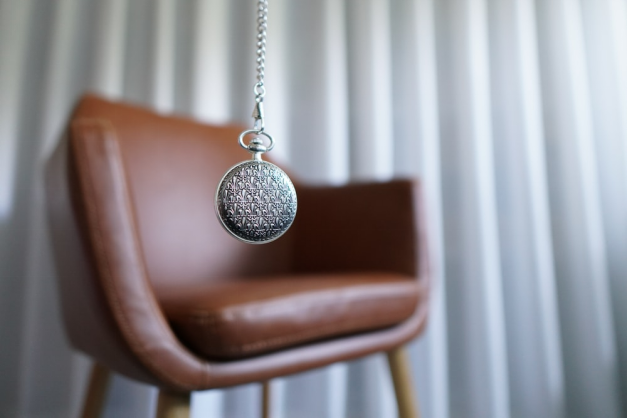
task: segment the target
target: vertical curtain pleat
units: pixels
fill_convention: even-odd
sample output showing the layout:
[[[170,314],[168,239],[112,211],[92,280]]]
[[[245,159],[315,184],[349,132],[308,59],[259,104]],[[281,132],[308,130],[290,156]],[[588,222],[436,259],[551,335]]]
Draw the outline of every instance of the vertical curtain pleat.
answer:
[[[229,53],[229,64],[230,72],[229,89],[231,100],[231,118],[249,125],[254,104],[253,87],[256,80],[256,37],[257,33],[256,12],[256,5],[250,2],[242,1],[233,2],[229,1],[229,13],[227,17],[229,28],[228,38],[220,41],[228,43]],[[268,36],[271,35],[272,28],[268,26]],[[269,22],[274,16],[269,15]]]
[[[548,195],[546,187],[546,163],[543,145],[544,138],[539,73],[536,44],[534,6],[533,2],[506,2],[491,0],[489,4],[489,31],[500,35],[490,37],[494,148],[497,196],[498,212],[509,216],[499,218],[499,237],[501,250],[503,293],[507,325],[508,363],[511,411],[512,416],[563,416],[563,388],[561,354],[549,214]]]
[[[627,4],[622,0],[336,0],[308,1],[270,0],[266,70],[266,129],[278,140],[271,156],[307,182],[340,184],[350,180],[379,180],[419,175],[425,195],[433,276],[429,325],[423,337],[409,347],[423,414],[430,416],[622,416],[627,407],[627,182]],[[74,0],[0,0],[0,377],[0,415],[57,416],[76,415],[82,399],[91,360],[70,350],[62,329],[46,223],[43,163],[61,135],[64,124],[78,96],[86,90],[215,123],[252,123],[256,30],[254,1],[202,0],[104,0],[89,2]],[[384,355],[375,356],[271,381],[273,416],[394,416],[397,411]],[[259,416],[261,385],[252,384],[229,389],[194,393],[193,416]],[[153,415],[157,390],[116,375],[105,414],[112,417]]]
[[[544,108],[546,113],[545,125],[554,250],[564,362],[565,385],[568,415],[585,416],[597,414],[611,416],[618,415],[617,372],[617,359],[609,290],[606,249],[602,222],[590,98],[590,91],[580,3],[567,1],[539,2],[537,8]]]
[[[326,123],[326,128],[322,138],[328,151],[326,157],[326,169],[325,180],[332,183],[341,183],[346,182],[349,176],[349,123],[348,92],[347,48],[346,39],[346,9],[342,3],[332,0],[324,0],[324,49],[326,50],[322,72],[324,76],[325,86],[328,95],[320,105],[326,109],[325,119]]]
[[[113,0],[97,3],[97,18],[95,23],[94,64],[93,75],[90,85],[96,92],[116,98],[123,94],[124,80],[124,54],[126,42],[127,14],[127,2],[123,0]]]
[[[437,2],[438,45],[438,62],[440,97],[440,121],[442,164],[442,180],[447,307],[455,307],[448,314],[449,358],[451,415],[509,416],[507,364],[500,255],[496,210],[490,94],[486,3],[480,0],[464,2],[451,1]]]
[[[156,0],[151,5],[153,14],[150,18],[154,19],[153,28],[153,32],[150,37],[152,58],[151,69],[148,74],[152,74],[151,87],[151,101],[153,106],[158,110],[163,112],[172,111],[174,107],[174,74],[176,62],[174,59],[175,45],[175,30],[176,4],[174,0]]]
[[[127,1],[127,16],[125,29],[127,34],[124,64],[125,62],[124,77],[124,97],[128,100],[143,104],[150,104],[151,94],[152,64],[151,46],[150,38],[153,32],[154,19],[150,19],[154,14],[151,0],[141,0]]]
[[[627,388],[625,380],[627,376],[627,280],[627,262],[624,256],[627,251],[627,237],[624,233],[627,229],[627,174],[626,170],[627,156],[627,85],[625,75],[627,71],[627,52],[624,47],[627,36],[627,3],[612,0],[599,2],[583,1],[581,11],[585,40],[589,74],[591,111],[599,190],[609,285],[614,324],[614,331],[618,353],[618,373],[622,381],[621,396],[623,413],[627,405]]]
[[[0,99],[0,116],[3,122],[0,126],[0,135],[8,140],[1,142],[0,157],[0,180],[4,183],[0,185],[0,219],[5,218],[10,212],[12,205],[12,197],[17,156],[17,140],[19,127],[20,107],[23,92],[21,90],[24,80],[23,67],[26,59],[29,21],[31,3],[26,1],[17,3],[13,2],[0,3],[0,37],[5,41],[0,44],[0,88],[3,93]]]
[[[342,182],[348,178],[348,126],[347,79],[344,8],[342,2],[332,1],[315,2],[290,3],[288,17],[289,33],[294,35],[284,37],[288,40],[289,76],[290,135],[293,146],[289,157],[300,175],[312,182]]]
[[[229,51],[228,44],[224,42],[214,42],[215,39],[227,39],[229,35],[228,28],[228,2],[224,0],[194,0],[193,20],[187,22],[188,25],[193,25],[193,36],[192,43],[193,47],[191,85],[192,114],[200,120],[223,123],[230,119],[230,97],[229,90],[230,80]],[[181,49],[186,47],[182,44]]]
[[[393,173],[393,137],[392,114],[389,3],[383,0],[347,0],[347,42],[349,90],[351,154],[351,175],[358,179],[383,179],[391,177]]]
[[[54,271],[47,242],[47,234],[45,220],[45,203],[42,184],[43,172],[41,164],[45,156],[46,147],[52,145],[59,137],[75,91],[70,83],[73,77],[80,77],[77,66],[68,66],[79,44],[78,29],[78,19],[85,10],[77,1],[65,0],[53,4],[52,23],[45,63],[46,69],[40,99],[43,105],[37,122],[38,128],[31,153],[30,157],[34,163],[32,170],[35,181],[28,185],[28,222],[23,232],[27,239],[22,261],[24,265],[23,278],[26,287],[21,319],[20,390],[19,399],[21,414],[29,416],[38,416],[46,413],[60,415],[70,402],[71,376],[66,373],[72,370],[74,358],[65,341],[60,321],[58,300],[48,297],[55,294]],[[63,350],[50,353],[48,344]]]
[[[425,209],[428,228],[428,237],[432,262],[432,288],[429,325],[423,338],[410,351],[422,410],[434,416],[448,417],[448,366],[445,303],[445,274],[442,236],[440,159],[437,75],[434,15],[434,0],[405,0],[391,2],[392,40],[392,50],[395,172],[401,176],[420,176],[426,205]]]
[[[26,185],[20,175],[26,175],[30,181],[30,167],[23,167],[25,146],[21,145],[23,116],[21,112],[29,102],[25,99],[27,74],[24,69],[29,60],[28,46],[31,40],[32,10],[33,4],[29,1],[21,2],[0,2],[0,92],[0,179],[0,335],[3,355],[0,359],[0,382],[4,391],[0,392],[0,406],[4,406],[6,416],[16,416],[20,413],[17,401],[20,396],[18,384],[20,375],[20,363],[16,361],[21,354],[19,317],[23,301],[24,285],[22,280],[23,268],[19,255],[25,244],[25,237],[20,233],[26,220],[23,214],[25,207],[25,195],[21,190]],[[10,242],[7,237],[16,237]]]
[[[377,179],[382,180],[391,178],[394,173],[394,139],[392,109],[390,3],[382,0],[346,0],[346,9],[347,57],[350,154],[350,177],[357,180]],[[380,354],[368,358],[350,363],[348,369],[347,415],[353,417],[377,417],[394,415],[396,407],[391,404],[392,391],[385,360]],[[378,398],[368,397],[369,394],[379,394]]]

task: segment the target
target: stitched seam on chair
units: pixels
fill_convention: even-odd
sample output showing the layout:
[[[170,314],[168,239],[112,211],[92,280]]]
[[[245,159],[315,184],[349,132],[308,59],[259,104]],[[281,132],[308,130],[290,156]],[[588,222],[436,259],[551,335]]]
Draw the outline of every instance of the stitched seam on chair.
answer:
[[[201,325],[210,325],[218,323],[229,323],[223,318],[223,314],[200,309],[188,315],[188,322]],[[374,296],[360,299],[358,302],[360,305],[370,303],[368,302],[375,301],[380,302],[387,298],[395,300],[393,301],[404,300],[413,300],[417,298],[415,291],[414,293],[409,293],[388,297]],[[328,302],[324,304],[311,305],[314,308],[323,308],[329,305],[334,305]],[[232,310],[230,314],[240,314],[237,312],[246,311],[247,306],[242,308]],[[280,305],[283,306],[291,306],[294,304],[286,302]]]
[[[188,320],[196,324],[209,324],[223,321],[223,313],[217,313],[204,309],[198,309],[188,315]],[[374,301],[380,302],[385,299],[404,300],[412,300],[417,297],[417,292],[413,290],[414,292],[391,296],[389,295],[385,296],[375,295],[360,299],[358,304],[365,304]],[[232,314],[237,315],[242,312],[246,312],[250,309],[250,305],[247,304],[243,304],[239,307],[236,306],[228,311]],[[279,307],[280,308],[294,306],[293,302],[286,301],[273,304],[273,308]],[[329,305],[333,305],[333,302],[326,302],[323,304],[312,305],[313,308],[321,308]],[[259,307],[263,301],[258,301],[251,305],[254,307]],[[272,298],[264,302],[266,303],[272,301]]]
[[[287,344],[302,340],[306,340],[318,337],[326,337],[335,333],[342,332],[360,325],[361,320],[351,320],[328,326],[320,327],[314,330],[307,330],[286,336],[282,336],[241,345],[224,346],[216,345],[213,341],[211,346],[216,346],[220,347],[220,353],[239,354],[284,344]],[[404,313],[408,310],[394,310],[386,312],[386,315],[379,316],[379,324],[375,328],[391,325],[386,323],[396,319],[396,315],[400,313]],[[409,312],[410,316],[416,308],[412,308]],[[381,321],[383,319],[386,321]]]
[[[105,249],[101,225],[101,216],[97,207],[94,203],[95,193],[95,183],[93,179],[90,165],[89,158],[76,158],[77,162],[87,174],[85,186],[85,190],[90,198],[86,204],[87,211],[91,213],[93,217],[88,217],[90,227],[94,233],[94,244],[95,250],[99,257],[103,262],[105,270],[105,275],[108,279],[102,284],[108,289],[108,294],[113,297],[110,300],[112,310],[117,313],[120,320],[120,327],[124,330],[127,341],[136,354],[146,353],[150,352],[147,348],[143,347],[135,338],[129,325],[130,323],[124,310],[122,310],[119,297],[120,291],[115,280],[108,253]],[[184,388],[189,387],[177,377],[168,376],[163,373],[159,365],[152,361],[151,357],[141,357],[142,361],[149,365],[155,374],[166,381],[171,381]],[[88,120],[100,124],[102,129],[113,128],[109,126],[108,121],[95,118]],[[87,120],[75,122],[73,125],[78,125]],[[104,140],[106,144],[108,140],[105,136]],[[83,143],[80,148],[84,148]]]
[[[312,331],[305,331],[290,335],[291,336],[283,336],[252,343],[235,346],[225,347],[221,348],[223,352],[232,353],[244,353],[291,343],[298,341],[312,339],[318,337],[326,337],[324,335],[329,336],[339,332],[345,331],[359,325],[360,322],[356,321],[355,321],[341,323],[341,324],[322,327]],[[383,327],[388,322],[382,321],[380,326]],[[389,317],[384,318],[388,319]]]

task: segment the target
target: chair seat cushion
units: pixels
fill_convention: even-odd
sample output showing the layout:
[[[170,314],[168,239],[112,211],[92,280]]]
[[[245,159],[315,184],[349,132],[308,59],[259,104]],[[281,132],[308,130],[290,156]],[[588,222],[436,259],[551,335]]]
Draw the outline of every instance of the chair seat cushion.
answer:
[[[165,315],[182,342],[194,352],[209,359],[239,359],[309,342],[388,327],[399,323],[410,317],[417,307],[419,295],[418,283],[415,279],[404,276],[368,273],[360,274],[317,275],[211,281],[200,286],[178,289],[161,296],[160,301]]]

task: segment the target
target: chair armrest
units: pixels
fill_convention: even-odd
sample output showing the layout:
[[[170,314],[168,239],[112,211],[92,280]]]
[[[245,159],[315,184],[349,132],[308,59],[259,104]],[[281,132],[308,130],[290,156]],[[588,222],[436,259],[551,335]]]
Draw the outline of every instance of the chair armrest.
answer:
[[[390,182],[355,184],[338,187],[323,187],[301,186],[297,188],[298,198],[298,211],[295,223],[294,264],[296,272],[380,271],[391,272],[418,277],[426,273],[427,263],[422,216],[422,207],[420,182],[408,180],[395,180]]]
[[[134,209],[116,131],[108,120],[85,118],[74,118],[70,128],[70,158],[74,172],[75,198],[82,213],[85,239],[97,275],[94,279],[97,289],[102,291],[108,315],[107,326],[112,321],[119,331],[122,342],[128,349],[117,357],[102,348],[90,354],[113,370],[126,372],[125,365],[136,363],[149,376],[141,378],[166,388],[186,391],[210,387],[207,363],[196,356],[180,343],[173,333],[159,306],[149,280],[137,231]],[[86,330],[84,334],[91,334],[97,338],[101,330]]]

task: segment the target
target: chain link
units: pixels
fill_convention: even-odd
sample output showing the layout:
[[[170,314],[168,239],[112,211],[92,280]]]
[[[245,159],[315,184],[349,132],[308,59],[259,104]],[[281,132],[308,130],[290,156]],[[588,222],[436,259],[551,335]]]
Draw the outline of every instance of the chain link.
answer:
[[[257,67],[257,81],[254,87],[255,101],[258,103],[262,102],[265,95],[264,77],[265,75],[265,56],[266,48],[267,28],[268,6],[268,0],[258,0],[257,15],[257,22],[258,26],[256,59]]]

